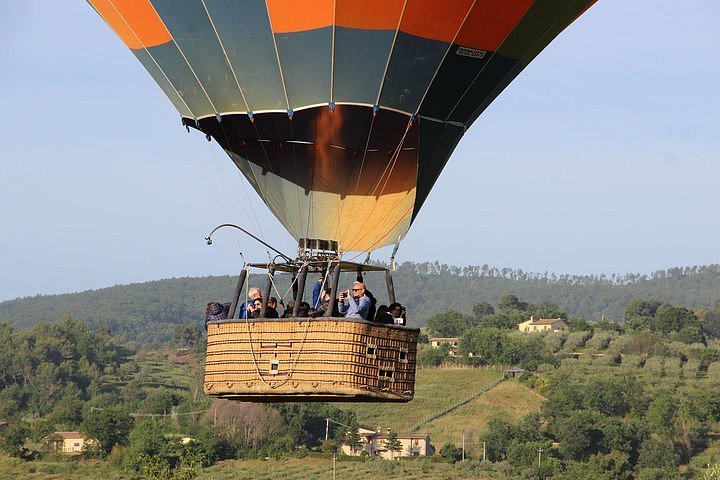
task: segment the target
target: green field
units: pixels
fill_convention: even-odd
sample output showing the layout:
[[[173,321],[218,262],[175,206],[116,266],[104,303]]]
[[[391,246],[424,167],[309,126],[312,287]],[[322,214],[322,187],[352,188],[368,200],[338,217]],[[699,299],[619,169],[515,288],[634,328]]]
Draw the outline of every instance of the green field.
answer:
[[[398,480],[413,479],[436,480],[491,479],[492,465],[484,465],[491,470],[484,474],[477,463],[453,464],[423,460],[400,460],[393,462],[376,459],[365,461],[335,461],[335,478],[346,480],[366,480],[370,478],[382,478],[386,480]],[[288,458],[284,459],[224,461],[198,472],[197,480],[230,480],[241,479],[264,480],[299,480],[311,478],[316,480],[333,479],[333,462],[331,458],[311,458]],[[94,461],[76,463],[67,459],[49,460],[26,462],[0,455],[0,480],[94,480],[100,478],[104,480],[131,480],[131,475],[110,467],[102,462]]]

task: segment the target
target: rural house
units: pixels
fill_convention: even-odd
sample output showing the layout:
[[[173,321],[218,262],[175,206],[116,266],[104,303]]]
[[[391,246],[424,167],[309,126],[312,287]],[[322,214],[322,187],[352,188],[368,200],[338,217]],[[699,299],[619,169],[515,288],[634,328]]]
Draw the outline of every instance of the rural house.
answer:
[[[536,320],[531,316],[530,320],[518,324],[518,329],[522,332],[543,332],[550,331],[554,332],[565,329],[569,326],[560,318],[550,319],[540,319]]]
[[[431,337],[428,341],[433,348],[440,348],[444,346],[448,346],[448,352],[450,356],[456,356],[459,343],[459,337]]]
[[[400,457],[417,456],[431,456],[435,453],[431,444],[429,435],[425,434],[403,433],[397,433],[397,438],[401,446],[399,450],[392,452],[385,447],[390,434],[389,430],[385,433],[364,428],[359,428],[358,433],[360,437],[361,446],[353,452],[349,445],[342,445],[341,450],[344,454],[351,456],[358,456],[365,452],[369,455],[389,459]]]
[[[94,439],[87,439],[79,432],[54,432],[48,439],[55,451],[63,453],[78,453],[82,452],[86,445],[90,445],[96,442]]]

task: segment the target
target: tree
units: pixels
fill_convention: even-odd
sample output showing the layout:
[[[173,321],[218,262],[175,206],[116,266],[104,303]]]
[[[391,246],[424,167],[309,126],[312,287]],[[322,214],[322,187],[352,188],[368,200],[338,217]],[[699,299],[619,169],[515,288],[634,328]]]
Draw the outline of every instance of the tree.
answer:
[[[488,328],[474,327],[466,332],[460,340],[459,349],[461,354],[466,355],[472,354],[473,358],[478,359],[485,364],[502,363],[503,355],[503,343],[506,339],[506,332],[495,328]]]
[[[495,311],[491,304],[484,301],[482,301],[475,304],[472,309],[473,311],[473,315],[478,323],[483,317],[490,315],[494,315]]]
[[[566,313],[561,310],[559,306],[551,302],[547,301],[543,301],[534,308],[532,314],[537,318],[551,319],[552,318],[561,318],[564,320],[568,319]]]
[[[574,480],[629,480],[634,478],[631,465],[626,454],[616,452],[612,452],[608,454],[602,454],[592,455],[587,462],[578,463],[570,462],[563,478],[570,478]]]
[[[443,445],[439,452],[442,457],[454,460],[454,461],[458,461],[462,459],[462,450],[454,445],[452,442],[448,442]]]
[[[0,437],[0,449],[11,456],[20,458],[25,456],[28,451],[24,446],[26,440],[29,434],[29,430],[22,424],[14,423],[7,428]]]
[[[444,312],[440,312],[433,315],[428,319],[427,324],[428,328],[437,336],[444,337],[458,337],[462,335],[464,331],[471,327],[473,323],[473,318],[451,309]]]
[[[709,337],[716,338],[720,338],[720,310],[716,309],[707,313],[704,320],[703,327],[703,332]]]
[[[282,415],[277,409],[267,408],[259,404],[238,402],[227,400],[215,400],[206,416],[217,423],[216,432],[223,439],[238,450],[245,450],[256,452],[281,430],[283,422]],[[300,438],[303,427],[294,423],[288,425],[288,430]],[[323,435],[325,422],[323,417],[322,422]]]
[[[626,329],[635,331],[650,328],[653,319],[655,318],[657,311],[661,304],[661,302],[654,300],[634,299],[626,306],[625,315],[625,320],[624,325]]]
[[[172,341],[179,347],[187,347],[191,348],[202,341],[202,334],[199,328],[194,324],[185,324],[181,325],[176,325],[173,330],[173,334]]]
[[[394,459],[394,453],[402,450],[402,443],[398,440],[396,432],[390,432],[387,436],[385,442],[385,448],[391,452],[391,459]]]
[[[431,347],[427,346],[424,348],[419,348],[417,352],[417,366],[428,367],[440,366],[447,356],[448,352],[448,348],[444,346],[438,347]]]
[[[95,439],[99,442],[101,451],[104,456],[110,453],[113,447],[117,444],[125,446],[128,445],[128,438],[134,424],[133,418],[126,412],[119,408],[106,408],[102,409],[93,409],[86,415],[81,427],[81,431],[89,438]]]
[[[501,461],[506,459],[510,445],[514,438],[515,430],[512,424],[502,419],[495,418],[490,420],[488,423],[487,431],[482,438],[486,446],[486,455],[487,459],[493,462]]]
[[[348,446],[353,454],[359,450],[362,445],[362,441],[360,436],[358,426],[356,421],[350,423],[350,427],[345,433],[344,444]]]
[[[642,444],[639,451],[638,466],[648,468],[659,468],[664,470],[668,470],[676,468],[680,461],[679,457],[674,447],[666,442],[654,437],[648,437]]]
[[[165,437],[163,425],[160,420],[150,419],[138,424],[130,433],[130,446],[126,458],[126,462],[129,468],[136,472],[142,472],[149,469],[153,472],[164,471],[170,472],[170,465],[167,459],[168,449],[168,442]],[[150,478],[158,478],[151,475]]]
[[[555,420],[552,429],[554,431],[556,438],[560,443],[560,451],[564,458],[572,460],[585,461],[592,455],[599,453],[602,439],[602,432],[597,425],[600,415],[595,412],[586,410],[571,411],[567,416]]]
[[[708,467],[703,473],[702,480],[720,480],[720,464],[715,464]]]
[[[506,293],[508,294],[503,295],[498,302],[498,309],[502,311],[519,310],[524,310],[526,306],[526,304],[522,303],[517,296],[511,293]]]
[[[628,303],[626,307],[626,317],[641,317],[650,318],[655,317],[657,310],[661,305],[661,302],[654,300],[648,300],[637,298]]]
[[[500,311],[492,315],[485,315],[480,321],[479,326],[486,328],[494,328],[516,330],[518,324],[523,322],[528,319],[527,313],[521,310],[509,310],[505,311]]]
[[[657,310],[654,321],[651,325],[651,329],[667,334],[673,332],[678,332],[687,327],[700,327],[700,322],[692,311],[686,308],[675,306],[668,304],[662,304]]]

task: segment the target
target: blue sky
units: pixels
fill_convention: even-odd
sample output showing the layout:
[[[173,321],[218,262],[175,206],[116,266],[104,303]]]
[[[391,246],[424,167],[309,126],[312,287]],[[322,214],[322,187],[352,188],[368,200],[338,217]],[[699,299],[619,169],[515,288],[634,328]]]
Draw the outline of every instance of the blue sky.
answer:
[[[398,259],[519,268],[526,271],[580,274],[647,273],[668,267],[720,263],[720,92],[720,62],[716,53],[719,41],[720,5],[716,0],[601,0],[559,37],[498,98],[464,137],[398,252]],[[164,278],[236,273],[242,267],[241,251],[249,261],[267,259],[263,249],[230,230],[219,232],[212,248],[203,239],[214,226],[226,222],[242,224],[282,250],[294,254],[294,241],[270,215],[219,147],[185,131],[174,108],[130,52],[84,1],[26,0],[22,2],[0,2],[0,103],[3,107],[0,130],[0,301],[30,295],[64,293]],[[373,258],[388,259],[387,249],[376,252]]]

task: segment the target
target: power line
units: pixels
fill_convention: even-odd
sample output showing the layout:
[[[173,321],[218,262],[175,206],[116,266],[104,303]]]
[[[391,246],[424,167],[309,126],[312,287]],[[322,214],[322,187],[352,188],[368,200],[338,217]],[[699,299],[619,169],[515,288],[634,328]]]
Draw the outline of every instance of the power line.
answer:
[[[166,412],[161,414],[147,413],[130,413],[129,415],[135,418],[138,417],[147,417],[151,418],[162,417],[164,418],[169,416],[173,418],[179,416],[183,416],[199,414],[208,412],[212,409],[207,409],[207,410],[188,412],[173,413],[167,414]],[[101,411],[106,410],[105,408],[95,407],[91,407],[91,412],[96,410]]]

